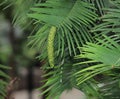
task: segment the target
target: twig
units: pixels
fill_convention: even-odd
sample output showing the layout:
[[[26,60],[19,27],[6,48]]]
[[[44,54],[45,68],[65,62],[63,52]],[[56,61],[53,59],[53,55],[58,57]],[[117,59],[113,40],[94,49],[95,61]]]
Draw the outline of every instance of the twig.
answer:
[[[16,99],[13,97],[11,97],[11,95],[15,88],[16,82],[20,81],[19,80],[16,76],[15,78],[11,80],[7,87],[7,94],[5,99]]]

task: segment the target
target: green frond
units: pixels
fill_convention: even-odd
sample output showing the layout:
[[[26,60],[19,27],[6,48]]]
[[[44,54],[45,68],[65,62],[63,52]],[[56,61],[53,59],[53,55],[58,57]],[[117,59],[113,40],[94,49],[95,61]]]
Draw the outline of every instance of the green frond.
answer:
[[[10,67],[4,66],[0,64],[0,99],[4,99],[6,95],[7,88],[6,88],[8,84],[9,83],[7,83],[10,78],[9,75],[4,72],[6,70],[10,69]]]
[[[109,98],[110,99],[117,99],[118,98],[119,99],[120,97],[119,92],[120,88],[119,83],[120,85],[120,77],[119,73],[113,73],[115,74],[111,74],[114,76],[109,76],[109,78],[105,81],[104,82],[100,88],[100,93],[101,91],[102,95],[104,98],[105,99]]]
[[[84,61],[76,64],[74,65],[76,66],[89,64],[89,67],[84,68],[75,73],[75,74],[77,77],[78,85],[93,77],[97,75],[113,69],[115,68],[119,68],[120,64],[120,45],[113,40],[106,36],[105,35],[102,43],[101,41],[103,40],[98,40],[98,43],[94,44],[95,43],[88,43],[83,47],[82,48],[82,54],[75,57],[78,59],[85,59]],[[105,38],[105,43],[103,43],[104,41]]]
[[[112,8],[106,8],[105,10],[107,14],[105,14],[105,15],[101,17],[102,23],[101,24],[96,26],[93,30],[93,32],[96,32],[102,34],[108,34],[108,35],[110,34],[113,35],[111,34],[115,35],[113,34],[120,36],[120,28],[119,30],[120,22],[119,24],[120,16],[120,7],[118,7],[118,4],[120,6],[120,5],[118,2],[116,5],[114,1],[110,1],[113,2],[110,4],[114,7]]]
[[[71,90],[74,86],[75,88],[76,82],[75,77],[71,76],[74,72],[75,71],[75,67],[74,69],[71,64],[68,63],[60,66],[55,67],[57,68],[52,68],[52,71],[50,72],[46,71],[46,74],[44,76],[45,78],[49,78],[44,81],[45,82],[44,87],[43,85],[40,89],[39,87],[39,90],[46,88],[47,88],[41,95],[45,94],[45,93],[47,94],[47,98],[45,99],[50,99],[52,96],[52,99],[59,99],[59,98],[63,91],[67,90]],[[49,94],[46,93],[50,92],[49,93]]]
[[[89,3],[78,0],[72,1],[74,0],[69,1],[69,2],[65,0],[48,0],[44,3],[39,3],[35,4],[33,8],[31,8],[31,12],[27,15],[30,17],[34,19],[36,19],[37,22],[41,24],[48,24],[51,26],[55,26],[57,29],[56,38],[61,42],[56,41],[57,45],[60,45],[58,46],[57,47],[57,55],[61,55],[63,58],[65,47],[65,46],[68,46],[69,52],[70,55],[74,54],[75,56],[78,52],[76,51],[76,47],[78,47],[85,43],[84,40],[92,42],[92,38],[90,33],[89,32],[90,27],[91,29],[91,25],[92,23],[93,25],[96,18],[96,14],[91,10],[95,7],[92,7]],[[64,41],[65,42],[68,43],[65,45]],[[78,39],[81,38],[81,40]],[[69,6],[66,6],[67,5]],[[62,36],[59,36],[60,35]]]
[[[63,91],[72,89],[74,87],[78,89],[83,91],[88,97],[88,99],[93,99],[93,97],[96,99],[112,99],[119,98],[120,96],[118,95],[119,91],[119,87],[120,82],[119,78],[120,60],[120,28],[119,30],[120,22],[120,0],[46,0],[45,2],[41,2],[41,0],[9,0],[12,4],[14,1],[14,11],[15,11],[14,15],[13,23],[21,23],[21,22],[29,24],[25,21],[29,17],[34,24],[36,33],[29,36],[29,41],[28,45],[37,49],[40,54],[39,58],[46,60],[46,66],[43,67],[44,71],[46,72],[44,76],[45,77],[44,84],[40,89],[46,89],[40,95],[46,94],[47,99],[59,99],[59,97]],[[8,75],[1,70],[0,71],[0,76],[9,79]],[[0,79],[0,89],[2,85],[7,83]],[[5,95],[1,88],[0,91],[0,95],[4,96]],[[17,5],[21,5],[20,9]],[[103,78],[99,78],[102,74]],[[76,60],[73,59],[74,55]],[[93,32],[91,35],[91,31]]]
[[[14,26],[18,25],[16,26],[20,25],[23,26],[23,24],[25,29],[27,27],[31,24],[32,20],[27,21],[29,20],[28,19],[27,14],[32,6],[36,3],[42,1],[40,0],[28,0],[30,1],[26,0],[4,0],[3,4],[4,2],[4,5],[8,5],[4,8],[3,7],[3,11],[4,9],[15,8],[11,10],[13,11],[11,12],[14,17],[13,16],[12,22],[14,25]],[[26,24],[28,25],[25,25]]]
[[[87,81],[86,81],[80,85],[78,85],[80,90],[82,90],[86,95],[86,99],[103,99],[102,96],[101,92],[100,94],[100,89],[98,85],[100,83],[96,82],[93,78],[91,79],[90,79]]]

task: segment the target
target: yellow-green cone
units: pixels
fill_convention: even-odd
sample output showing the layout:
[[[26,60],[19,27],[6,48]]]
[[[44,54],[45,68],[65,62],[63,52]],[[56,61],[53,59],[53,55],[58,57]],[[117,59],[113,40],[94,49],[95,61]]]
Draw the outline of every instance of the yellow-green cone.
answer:
[[[56,27],[52,26],[50,30],[50,32],[48,36],[48,47],[47,45],[48,57],[49,63],[52,68],[54,67],[54,40],[56,32]]]

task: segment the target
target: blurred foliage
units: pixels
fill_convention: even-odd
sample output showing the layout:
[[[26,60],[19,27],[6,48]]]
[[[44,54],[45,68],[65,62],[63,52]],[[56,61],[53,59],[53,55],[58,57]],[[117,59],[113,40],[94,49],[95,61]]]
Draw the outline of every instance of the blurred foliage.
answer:
[[[25,21],[22,24],[21,22],[21,27],[19,24],[15,25],[12,24],[12,23],[14,12],[12,1],[2,0],[4,1],[0,1],[0,64],[3,64],[1,65],[0,66],[0,99],[5,99],[5,98],[8,93],[6,92],[7,90],[8,85],[11,78],[11,76],[13,72],[14,76],[18,76],[20,71],[18,69],[21,67],[27,67],[31,64],[32,66],[33,62],[33,61],[30,60],[34,60],[35,54],[37,53],[35,49],[32,49],[30,50],[26,43],[27,36],[29,35],[32,28],[23,29],[22,27],[24,27]],[[14,68],[12,67],[17,68],[14,70],[9,68]],[[8,65],[6,66],[3,65]],[[9,66],[10,67],[6,67],[8,66]],[[12,41],[11,39],[12,37]]]

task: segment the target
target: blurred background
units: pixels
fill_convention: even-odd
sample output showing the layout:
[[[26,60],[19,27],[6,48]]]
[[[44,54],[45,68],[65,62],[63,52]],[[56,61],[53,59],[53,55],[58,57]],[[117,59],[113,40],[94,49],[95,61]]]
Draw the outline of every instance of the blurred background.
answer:
[[[42,72],[40,68],[42,64],[43,63],[39,61],[35,58],[37,54],[37,51],[34,49],[29,48],[27,45],[27,38],[29,34],[30,36],[30,30],[26,28],[26,29],[21,28],[19,25],[13,26],[12,21],[12,13],[13,9],[7,9],[5,10],[3,6],[1,6],[0,11],[0,64],[3,64],[11,67],[12,68],[9,72],[9,74],[11,77],[11,81],[17,78],[17,81],[15,82],[14,89],[12,94],[16,97],[18,97],[14,99],[40,99],[36,97],[38,97],[39,91],[35,90],[37,88],[41,86],[40,84]],[[23,98],[20,97],[22,96]]]

